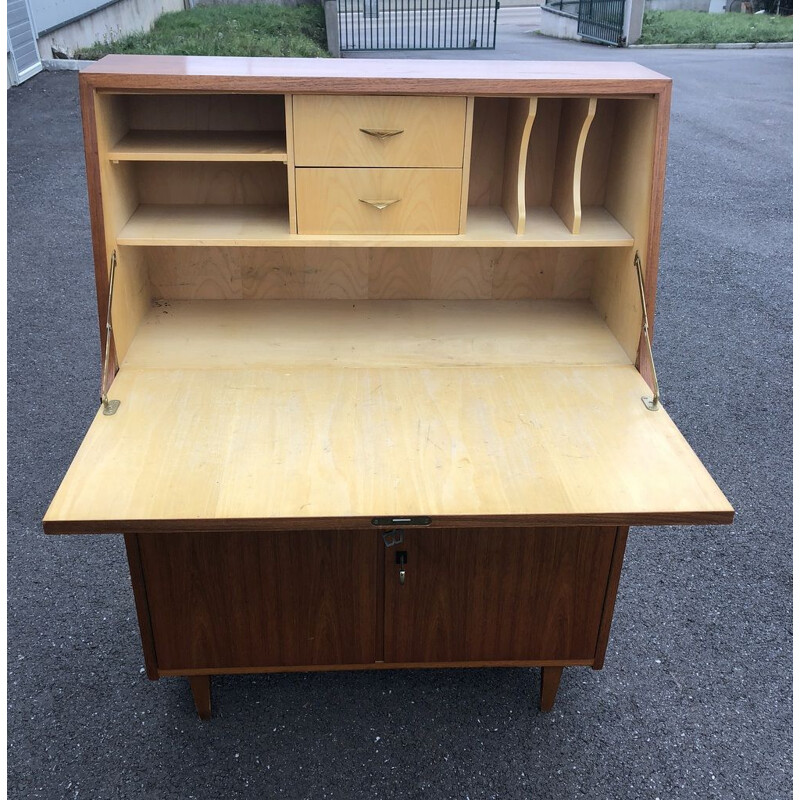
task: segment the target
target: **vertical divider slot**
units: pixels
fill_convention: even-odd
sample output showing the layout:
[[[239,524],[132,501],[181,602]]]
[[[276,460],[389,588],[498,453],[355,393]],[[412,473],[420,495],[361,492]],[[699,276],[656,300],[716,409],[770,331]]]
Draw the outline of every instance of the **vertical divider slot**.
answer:
[[[585,146],[589,131],[596,112],[597,98],[569,98],[562,101],[559,137],[552,188],[552,206],[572,234],[580,233],[581,215],[581,173]]]
[[[538,98],[516,98],[509,101],[504,166],[504,174],[502,194],[503,207],[517,235],[525,233],[526,213],[526,166],[531,132],[536,114]]]

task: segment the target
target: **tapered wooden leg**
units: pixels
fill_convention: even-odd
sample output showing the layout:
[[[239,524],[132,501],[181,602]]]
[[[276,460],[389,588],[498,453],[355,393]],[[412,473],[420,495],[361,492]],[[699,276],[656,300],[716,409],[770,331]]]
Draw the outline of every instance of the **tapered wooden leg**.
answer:
[[[206,675],[200,676],[192,676],[188,678],[197,712],[200,718],[206,720],[211,717],[211,705],[210,676]]]
[[[549,712],[553,707],[559,686],[562,673],[564,667],[541,667],[541,681],[540,710],[543,712]]]

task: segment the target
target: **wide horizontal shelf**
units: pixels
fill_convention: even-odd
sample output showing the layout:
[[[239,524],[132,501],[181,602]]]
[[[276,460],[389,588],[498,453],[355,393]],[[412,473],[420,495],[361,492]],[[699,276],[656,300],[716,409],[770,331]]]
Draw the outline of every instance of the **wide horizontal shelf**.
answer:
[[[423,367],[513,366],[544,364],[581,365],[627,365],[631,361],[592,305],[585,301],[451,301],[427,300],[407,301],[287,300],[221,301],[172,301],[159,303],[140,325],[122,366],[127,369],[212,369],[326,367],[332,369],[376,367],[402,368]]]
[[[441,235],[299,235],[290,233],[287,210],[266,206],[227,205],[140,205],[117,237],[118,245],[176,246],[393,247],[631,247],[634,241],[629,233],[603,208],[585,208],[580,234],[570,234],[552,208],[529,208],[525,234],[516,235],[503,209],[495,207],[476,207],[469,210],[465,234]]]
[[[250,246],[285,245],[290,242],[288,209],[251,205],[140,205],[118,235],[117,240],[119,245],[167,246]]]
[[[592,207],[584,209],[580,233],[572,234],[555,211],[549,207],[529,207],[526,212],[526,225],[524,234],[516,234],[502,208],[472,208],[468,211],[466,231],[463,237],[466,242],[480,240],[488,243],[492,246],[510,247],[629,247],[633,245],[633,238],[623,226],[604,208]]]
[[[288,157],[285,132],[263,131],[183,131],[131,130],[109,151],[108,158],[113,161],[267,161],[286,162]]]

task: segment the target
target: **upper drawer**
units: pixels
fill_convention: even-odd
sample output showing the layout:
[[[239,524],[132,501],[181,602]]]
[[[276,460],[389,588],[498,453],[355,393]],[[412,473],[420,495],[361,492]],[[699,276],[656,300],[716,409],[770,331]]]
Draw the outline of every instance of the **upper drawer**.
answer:
[[[460,97],[330,96],[294,95],[293,102],[295,163],[299,166],[461,167],[463,160],[466,111],[466,98]]]

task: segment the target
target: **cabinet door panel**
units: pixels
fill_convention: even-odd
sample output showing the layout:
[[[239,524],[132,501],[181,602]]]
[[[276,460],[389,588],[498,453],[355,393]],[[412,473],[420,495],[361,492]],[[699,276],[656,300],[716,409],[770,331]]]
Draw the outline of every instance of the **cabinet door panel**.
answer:
[[[351,664],[375,661],[375,534],[370,531],[320,531],[316,532],[139,534],[140,549],[159,669],[186,669]]]
[[[397,663],[498,660],[573,660],[593,659],[617,528],[544,528],[538,529],[423,530],[406,532],[403,544],[387,550],[385,600],[385,661]],[[407,552],[404,584],[400,585],[397,552]]]

